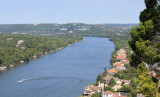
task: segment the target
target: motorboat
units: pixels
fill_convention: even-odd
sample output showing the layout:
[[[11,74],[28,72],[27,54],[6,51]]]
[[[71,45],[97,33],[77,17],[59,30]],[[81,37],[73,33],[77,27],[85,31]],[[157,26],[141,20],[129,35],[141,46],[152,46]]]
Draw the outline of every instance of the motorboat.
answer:
[[[22,79],[16,82],[21,83],[26,80],[24,79]]]

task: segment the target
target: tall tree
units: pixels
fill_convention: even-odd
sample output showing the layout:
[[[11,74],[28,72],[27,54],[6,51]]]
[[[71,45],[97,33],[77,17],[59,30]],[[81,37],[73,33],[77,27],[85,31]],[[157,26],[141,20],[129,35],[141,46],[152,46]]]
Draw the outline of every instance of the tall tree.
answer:
[[[160,62],[160,9],[159,0],[145,0],[146,8],[140,14],[140,24],[134,28],[131,29],[130,33],[131,37],[131,41],[129,41],[129,43],[131,47],[134,52],[131,56],[130,59],[130,64],[135,67],[138,67],[137,70],[138,79],[135,79],[135,82],[140,85],[138,86],[140,87],[137,91],[137,92],[142,93],[147,97],[159,97],[158,93],[158,89],[156,83],[153,82],[152,78],[147,75],[147,70],[145,66],[143,65],[146,64],[146,63],[152,66],[153,65],[158,62]]]
[[[139,63],[146,62],[152,65],[155,63],[160,61],[160,6],[157,0],[145,0],[146,8],[145,10],[141,12],[140,17],[140,25],[135,27],[136,28],[132,28],[130,34],[132,38],[130,42],[129,40],[129,43],[131,47],[134,52],[135,53],[131,55],[130,60],[131,65],[137,67]]]

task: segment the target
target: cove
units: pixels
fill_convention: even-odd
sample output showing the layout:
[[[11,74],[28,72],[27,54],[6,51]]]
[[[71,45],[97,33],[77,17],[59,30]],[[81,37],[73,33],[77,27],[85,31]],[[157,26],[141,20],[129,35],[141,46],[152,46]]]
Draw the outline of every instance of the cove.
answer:
[[[36,60],[30,61],[29,63],[17,66],[12,69],[5,71],[0,73],[0,97],[77,97],[83,93],[84,87],[90,84],[95,82],[98,74],[103,72],[105,67],[110,70],[110,64],[109,60],[111,59],[111,54],[114,50],[114,45],[108,38],[92,37],[84,37],[84,40],[82,41],[67,47],[55,53],[50,54]],[[26,79],[21,83],[17,83],[17,81],[22,79]]]

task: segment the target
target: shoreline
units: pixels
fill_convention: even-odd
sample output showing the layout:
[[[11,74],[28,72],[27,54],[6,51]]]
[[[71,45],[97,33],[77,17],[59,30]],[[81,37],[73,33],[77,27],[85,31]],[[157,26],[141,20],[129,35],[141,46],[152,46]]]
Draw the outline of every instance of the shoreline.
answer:
[[[35,55],[33,55],[30,59],[29,57],[29,61],[24,62],[26,61],[21,61],[17,64],[11,64],[7,66],[1,66],[0,68],[0,72],[6,71],[11,69],[17,66],[25,64],[30,62],[31,61],[36,60],[43,57],[44,56],[50,54],[56,53],[56,52],[61,50],[66,47],[70,46],[76,43],[83,41],[84,40],[79,40],[81,41],[75,41],[74,43],[70,44],[66,45],[68,46],[56,48],[55,50],[51,50],[47,52],[48,51],[43,52],[39,52],[39,56]]]

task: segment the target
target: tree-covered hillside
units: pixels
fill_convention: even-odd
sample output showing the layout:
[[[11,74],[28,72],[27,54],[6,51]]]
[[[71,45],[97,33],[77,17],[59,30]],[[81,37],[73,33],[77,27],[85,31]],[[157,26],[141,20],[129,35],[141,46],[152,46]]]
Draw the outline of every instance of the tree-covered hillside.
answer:
[[[17,35],[7,34],[0,34],[0,62],[1,66],[7,66],[13,64],[13,65],[18,64],[21,62],[28,62],[31,58],[32,60],[34,55],[34,57],[38,57],[42,55],[46,52],[51,52],[55,51],[60,48],[66,47],[69,44],[71,44],[79,41],[83,39],[82,38],[81,36],[62,36],[58,37],[40,36],[23,35],[15,34]]]

